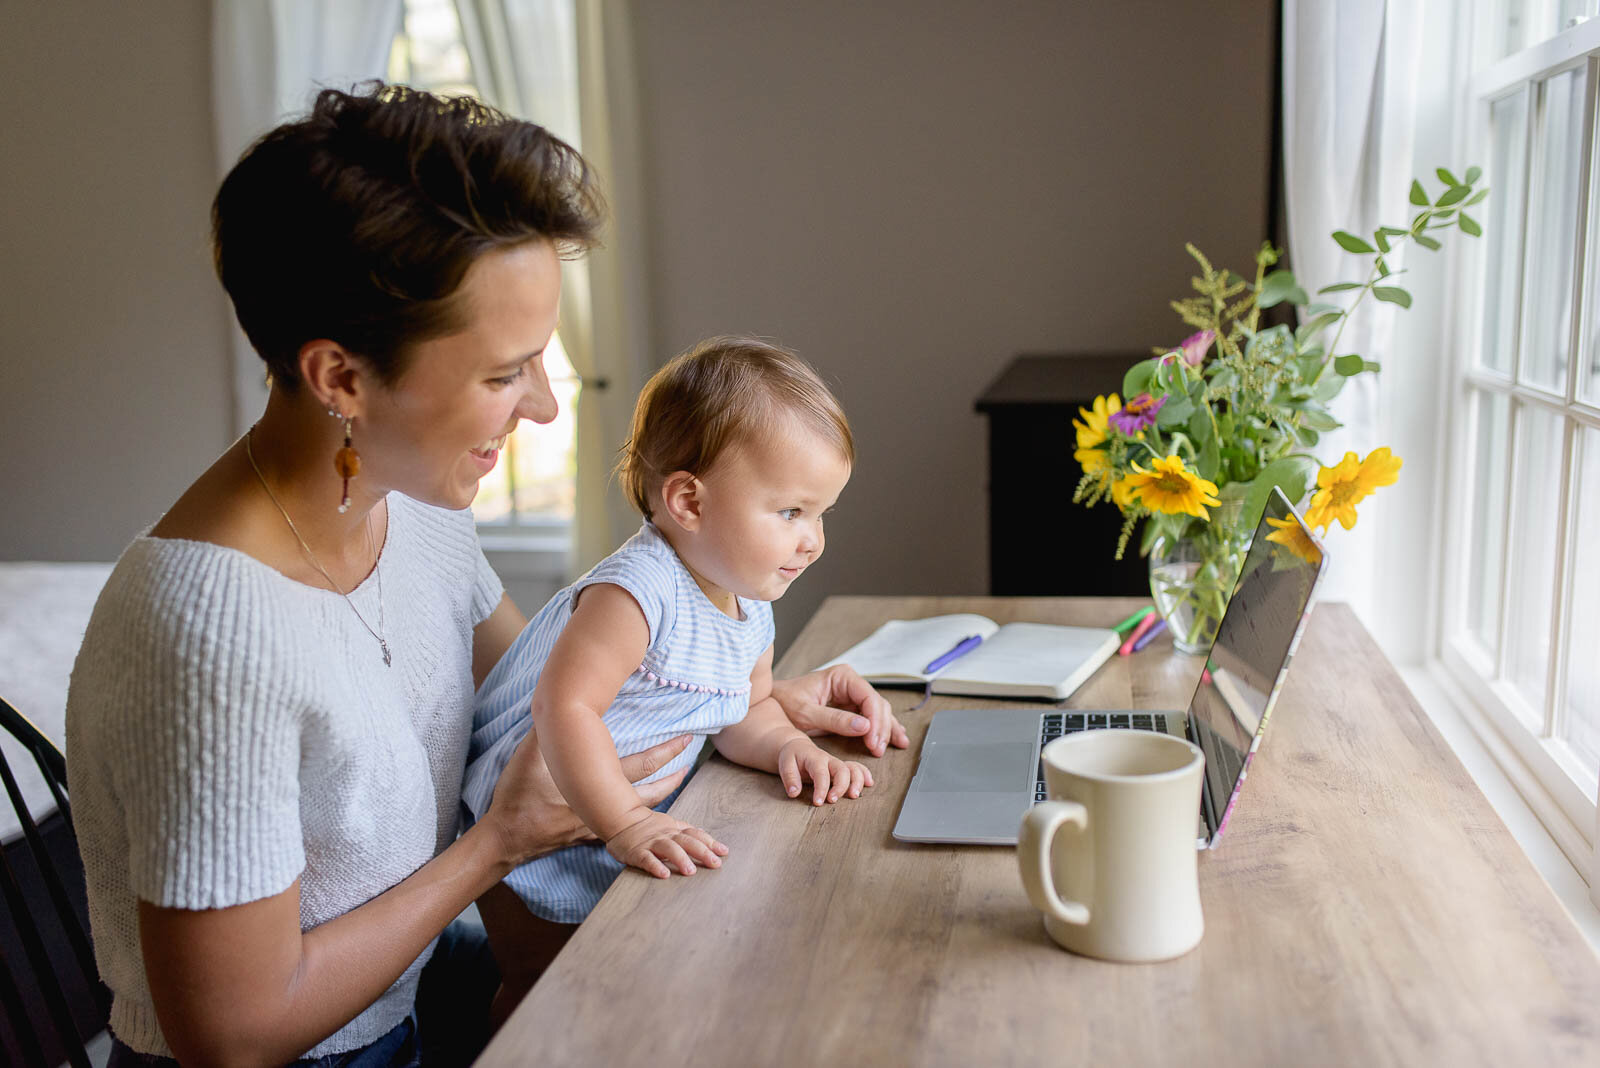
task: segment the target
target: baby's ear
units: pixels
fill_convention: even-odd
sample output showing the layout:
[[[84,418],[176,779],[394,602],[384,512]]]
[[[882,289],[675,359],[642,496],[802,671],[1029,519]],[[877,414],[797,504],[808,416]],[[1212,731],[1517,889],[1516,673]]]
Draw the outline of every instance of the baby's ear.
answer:
[[[694,475],[686,471],[676,471],[665,478],[660,489],[660,498],[663,512],[679,527],[686,531],[698,530],[701,518],[701,484]]]

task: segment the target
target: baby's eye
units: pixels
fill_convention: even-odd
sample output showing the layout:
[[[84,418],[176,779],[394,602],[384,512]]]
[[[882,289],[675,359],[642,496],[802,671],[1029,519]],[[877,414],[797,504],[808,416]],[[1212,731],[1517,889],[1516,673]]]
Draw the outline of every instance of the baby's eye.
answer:
[[[798,517],[802,510],[798,508],[788,508],[779,511],[778,514],[786,520],[792,520]]]

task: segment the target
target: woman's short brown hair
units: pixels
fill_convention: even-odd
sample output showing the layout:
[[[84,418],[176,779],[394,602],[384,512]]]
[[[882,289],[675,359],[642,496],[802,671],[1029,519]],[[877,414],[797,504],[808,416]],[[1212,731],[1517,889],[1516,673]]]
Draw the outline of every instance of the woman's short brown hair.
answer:
[[[627,495],[646,519],[652,517],[652,500],[667,476],[679,470],[703,475],[731,445],[773,432],[786,420],[795,419],[833,445],[848,463],[854,464],[853,440],[848,422],[836,398],[809,364],[792,352],[760,340],[743,337],[717,337],[703,341],[666,364],[647,382],[635,406],[629,439],[622,448],[616,471]]]
[[[368,83],[352,93],[324,89],[307,117],[274,128],[249,148],[222,183],[212,206],[213,251],[217,269],[242,328],[276,382],[291,393],[299,387],[298,351],[310,339],[329,338],[365,359],[387,385],[400,378],[410,344],[453,332],[463,325],[454,296],[471,264],[483,253],[540,239],[550,241],[561,255],[577,254],[595,244],[604,207],[592,171],[577,151],[536,124],[515,119],[470,98],[444,98],[402,86]]]

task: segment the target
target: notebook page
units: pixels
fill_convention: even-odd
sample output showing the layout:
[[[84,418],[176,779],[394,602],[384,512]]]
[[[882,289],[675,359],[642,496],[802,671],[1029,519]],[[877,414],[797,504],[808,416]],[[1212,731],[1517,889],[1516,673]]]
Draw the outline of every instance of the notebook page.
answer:
[[[941,683],[964,681],[1022,687],[1054,688],[1067,680],[1106,644],[1108,632],[1105,628],[1092,628],[1018,622],[1006,625],[971,653],[959,659],[938,676]]]
[[[847,663],[868,680],[923,680],[922,669],[930,662],[947,652],[963,639],[974,634],[984,635],[986,640],[978,649],[954,662],[958,664],[982,651],[999,627],[992,620],[977,614],[952,614],[913,620],[895,620],[887,622],[869,637],[821,667]]]

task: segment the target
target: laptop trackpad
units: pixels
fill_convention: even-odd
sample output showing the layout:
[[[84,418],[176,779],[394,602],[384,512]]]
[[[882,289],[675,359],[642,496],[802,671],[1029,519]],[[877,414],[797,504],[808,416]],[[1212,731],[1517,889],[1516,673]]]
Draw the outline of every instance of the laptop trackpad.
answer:
[[[991,792],[1022,791],[1029,787],[1033,778],[1034,746],[1031,742],[963,743],[925,746],[915,779],[916,789],[931,792]]]

